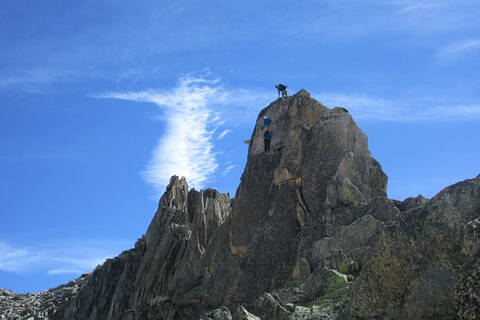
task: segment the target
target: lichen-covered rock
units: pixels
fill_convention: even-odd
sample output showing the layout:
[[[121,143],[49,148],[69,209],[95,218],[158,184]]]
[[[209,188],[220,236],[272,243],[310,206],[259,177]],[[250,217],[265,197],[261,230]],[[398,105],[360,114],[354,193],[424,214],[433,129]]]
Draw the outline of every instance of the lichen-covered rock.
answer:
[[[403,297],[410,282],[415,276],[419,266],[415,256],[415,244],[401,228],[399,224],[393,223],[383,227],[383,229],[380,233],[373,249],[368,262],[355,282],[349,295],[349,299],[345,314],[352,318],[371,319],[380,318],[385,314],[387,307],[396,307],[400,305]]]
[[[391,318],[398,319],[457,319],[453,296],[453,285],[455,270],[451,268],[446,268],[434,265],[418,273],[414,280],[411,281],[408,287],[404,304],[398,308],[389,308],[386,315]]]
[[[478,319],[480,312],[480,256],[476,256],[465,265],[464,270],[459,276],[455,289],[455,302],[458,313],[460,319],[465,320],[471,320]]]
[[[246,310],[247,309],[243,306],[239,306],[235,315],[236,320],[263,320],[259,317],[258,317],[255,315]]]
[[[465,252],[468,256],[473,257],[480,253],[480,217],[467,223],[463,230],[464,234],[464,246]],[[480,207],[480,202],[479,205]]]
[[[256,315],[263,319],[268,319],[289,320],[290,318],[290,312],[276,299],[270,293],[266,293],[255,301],[252,305],[252,312]]]
[[[297,306],[294,311],[290,318],[292,320],[331,320],[336,319],[336,317],[329,308],[324,308],[316,306],[310,307]]]
[[[477,319],[480,314],[480,217],[468,223],[464,229],[464,249],[469,258],[462,268],[462,272],[458,275],[455,287],[455,302],[460,319],[470,320]]]
[[[345,257],[344,261],[347,265],[341,266],[334,262],[332,263],[337,265],[338,270],[347,271],[348,266],[348,256],[352,260],[356,260],[357,263],[362,264],[366,261],[366,257],[358,257],[356,254],[358,248],[370,247],[372,238],[380,229],[382,223],[370,215],[366,215],[356,220],[351,225],[340,227],[336,233],[330,237],[326,237],[318,241],[313,244],[312,259],[314,263],[331,260],[332,254],[341,250]]]
[[[208,312],[199,319],[200,320],[232,320],[232,315],[229,309],[225,307],[222,307]]]

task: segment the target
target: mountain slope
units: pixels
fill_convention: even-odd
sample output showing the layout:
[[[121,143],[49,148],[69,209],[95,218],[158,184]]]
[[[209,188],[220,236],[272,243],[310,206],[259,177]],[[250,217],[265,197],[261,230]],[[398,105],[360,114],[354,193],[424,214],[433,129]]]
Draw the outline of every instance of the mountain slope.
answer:
[[[430,200],[420,196],[402,201],[388,199],[386,195],[387,178],[380,165],[369,153],[367,136],[358,128],[348,111],[342,108],[329,109],[310,97],[308,91],[302,90],[287,100],[278,99],[259,113],[251,139],[246,166],[234,199],[210,189],[201,191],[189,190],[186,179],[172,178],[145,236],[138,240],[135,247],[108,261],[84,277],[67,302],[62,300],[50,314],[51,319],[101,320],[170,319],[475,319],[480,309],[479,289],[480,259],[480,176],[448,187]],[[273,133],[271,150],[264,152],[262,127],[264,115],[272,118],[271,129]]]

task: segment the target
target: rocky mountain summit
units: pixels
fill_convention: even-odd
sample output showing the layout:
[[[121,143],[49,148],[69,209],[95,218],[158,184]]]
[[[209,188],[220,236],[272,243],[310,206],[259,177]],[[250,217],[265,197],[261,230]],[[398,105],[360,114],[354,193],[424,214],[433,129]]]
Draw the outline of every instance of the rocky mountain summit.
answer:
[[[387,178],[380,165],[370,154],[366,135],[359,129],[345,108],[329,109],[310,97],[308,91],[302,90],[287,100],[278,99],[259,113],[250,142],[246,166],[234,199],[211,189],[199,191],[189,189],[185,178],[172,177],[145,236],[139,239],[133,248],[106,262],[84,277],[77,289],[46,315],[53,320],[103,320],[192,319],[196,320],[247,319],[278,320],[298,319],[480,319],[480,176],[448,187],[429,200],[421,196],[400,201],[388,199],[386,194]],[[262,126],[263,116],[271,117],[272,142],[270,151],[264,152]],[[17,296],[9,293],[9,302]]]

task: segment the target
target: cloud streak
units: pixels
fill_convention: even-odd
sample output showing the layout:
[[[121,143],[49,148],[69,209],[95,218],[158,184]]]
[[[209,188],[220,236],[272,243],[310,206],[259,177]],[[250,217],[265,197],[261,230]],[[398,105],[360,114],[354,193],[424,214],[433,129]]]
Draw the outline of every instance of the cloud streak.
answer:
[[[396,40],[390,44],[398,45],[399,35],[406,40],[404,44],[419,46],[427,46],[453,36],[457,38],[463,34],[476,32],[480,25],[477,18],[478,14],[478,5],[476,0],[446,0],[442,1],[428,0],[393,0],[387,1],[369,0],[360,2],[351,0],[341,0],[337,1],[323,1],[317,4],[316,10],[311,10],[310,14],[304,14],[301,22],[288,28],[287,35],[301,38],[306,35],[321,35],[315,38],[311,37],[311,41],[328,42],[328,47],[337,42],[357,41],[366,37],[369,39],[375,33],[379,40],[385,36]]]
[[[7,75],[3,74],[0,74],[0,90],[19,90],[32,93],[37,93],[42,92],[50,85],[60,82],[66,83],[74,81],[79,78],[79,73],[68,68],[64,68],[60,69],[55,66],[43,66],[45,67],[40,67],[29,70],[17,70],[14,72]]]
[[[246,89],[232,89],[228,90],[222,86],[219,80],[211,80],[204,77],[195,77],[187,76],[180,79],[176,87],[167,90],[161,89],[132,92],[110,92],[92,95],[96,98],[106,98],[153,103],[162,109],[162,119],[166,121],[166,133],[160,138],[149,163],[144,173],[145,180],[154,185],[160,192],[167,184],[172,175],[185,176],[191,187],[202,188],[205,184],[216,171],[219,166],[214,149],[214,141],[222,139],[233,130],[225,129],[214,139],[214,133],[226,120],[238,122],[248,119],[254,121],[259,106],[263,106],[274,97],[272,92],[250,90]]]
[[[480,49],[480,40],[478,39],[465,40],[467,41],[456,42],[445,47],[440,50],[436,58],[450,58],[462,56],[474,50]]]
[[[433,4],[419,3],[415,3],[417,4],[412,4],[407,6],[407,7],[402,8],[399,12],[401,14],[407,13],[423,9],[427,9],[435,7],[435,5]]]
[[[204,78],[188,77],[182,77],[175,88],[168,90],[150,90],[138,92],[113,92],[96,95],[97,98],[111,98],[124,100],[150,102],[162,108],[166,122],[166,134],[160,138],[147,168],[144,173],[145,180],[162,190],[172,175],[185,176],[192,187],[201,188],[218,166],[213,150],[214,146],[212,141],[214,129],[221,123],[220,119],[213,110],[214,105],[224,103],[227,99],[227,94],[221,87],[218,80],[209,80]],[[229,132],[223,131],[223,136]]]
[[[33,264],[42,259],[42,254],[35,252],[25,248],[15,248],[11,246],[6,243],[0,243],[0,270],[8,272],[20,272],[24,270],[29,266]]]
[[[219,140],[223,139],[226,135],[232,132],[232,130],[226,129],[225,130],[221,132],[217,139]]]
[[[79,269],[51,269],[53,270],[49,270],[48,273],[50,275],[67,274],[81,274],[83,271]]]
[[[236,167],[238,166],[235,165],[231,165],[227,166],[224,170],[223,169],[222,176],[226,176],[227,175]]]
[[[429,103],[403,100],[393,100],[363,95],[328,93],[314,94],[329,107],[340,106],[347,108],[355,118],[367,121],[415,122],[458,121],[480,120],[480,105],[476,104],[453,104],[449,105],[437,103]]]
[[[84,272],[93,270],[98,265],[103,263],[107,258],[112,257],[119,253],[115,249],[110,247],[112,244],[108,242],[106,246],[102,247],[97,243],[86,243],[82,240],[82,245],[78,245],[45,247],[23,247],[13,246],[5,242],[0,242],[0,271],[8,272],[23,273],[35,271],[45,272],[50,275],[64,274],[68,273],[73,274],[80,274]]]

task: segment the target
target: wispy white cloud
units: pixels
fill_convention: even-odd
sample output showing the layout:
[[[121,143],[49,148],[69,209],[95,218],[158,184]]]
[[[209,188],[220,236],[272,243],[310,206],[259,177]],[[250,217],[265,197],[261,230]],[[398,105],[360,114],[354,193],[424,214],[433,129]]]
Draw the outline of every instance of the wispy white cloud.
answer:
[[[64,267],[62,268],[56,268],[48,270],[48,275],[63,274],[80,274],[95,269],[99,265],[100,265],[107,259],[113,257],[112,255],[105,255],[101,257],[96,256],[92,257],[80,258],[78,257],[83,255],[78,255],[75,257],[70,257],[52,258],[51,261],[55,264]]]
[[[223,169],[222,176],[225,176],[231,172],[233,168],[234,169],[237,166],[235,165],[231,165],[227,166],[224,170]]]
[[[107,98],[154,103],[162,109],[163,113],[162,119],[166,121],[166,133],[159,140],[149,164],[144,174],[146,181],[153,184],[160,190],[164,188],[172,175],[185,176],[192,187],[202,188],[204,184],[217,169],[219,165],[215,156],[214,147],[214,133],[217,128],[224,124],[226,119],[238,121],[249,117],[258,111],[259,104],[264,106],[267,100],[272,100],[272,92],[257,91],[244,89],[226,89],[218,79],[209,79],[205,77],[194,77],[188,76],[180,79],[176,88],[166,89],[147,90],[138,92],[110,92],[94,95],[95,98]],[[232,130],[224,129],[216,140],[224,138]]]
[[[185,77],[180,79],[177,87],[169,90],[150,90],[138,92],[113,92],[96,95],[96,97],[149,102],[154,103],[163,109],[166,122],[166,134],[160,138],[158,144],[153,152],[153,156],[144,174],[146,180],[162,190],[172,175],[185,176],[191,186],[201,188],[208,178],[210,174],[214,173],[218,166],[213,149],[212,138],[215,126],[219,124],[219,118],[212,109],[215,104],[223,103],[226,99],[227,95],[220,85],[218,80],[210,80],[200,77]]]
[[[453,0],[445,0],[440,2],[435,0],[425,0],[421,1],[415,0],[392,0],[391,3],[397,8],[399,8],[397,12],[398,14],[413,15],[422,15],[425,17],[429,17],[444,13],[443,11],[449,9],[451,15],[451,8],[455,3],[459,4]]]
[[[398,115],[403,113],[404,111],[399,103],[386,99],[381,98],[355,94],[328,93],[313,94],[323,103],[330,107],[341,106],[346,108],[354,115],[356,119],[367,119],[389,121],[398,121]]]
[[[474,50],[480,49],[480,39],[471,39],[466,41],[456,42],[445,47],[441,49],[437,55],[437,58],[441,59],[446,58],[453,58],[465,55]]]
[[[48,273],[49,275],[66,274],[80,274],[85,272],[79,269],[51,269],[53,270],[49,270]]]
[[[38,261],[42,259],[42,254],[37,252],[33,252],[26,248],[17,248],[13,247],[6,243],[0,243],[0,270],[10,272],[20,272],[25,270],[25,268]]]
[[[221,132],[217,139],[220,140],[224,138],[227,134],[232,132],[233,131],[229,129],[225,129],[225,130]]]
[[[53,261],[63,263],[73,268],[87,270],[92,270],[97,266],[103,263],[107,258],[112,257],[111,255],[107,255],[103,254],[100,258],[97,252],[97,255],[92,257],[86,257],[80,258],[85,255],[83,255],[55,258],[52,259]]]
[[[422,110],[419,110],[415,117],[421,120],[447,120],[451,121],[460,120],[476,120],[480,119],[480,104],[478,105],[455,105],[449,106],[439,105],[428,107]]]
[[[445,0],[441,1],[431,0],[425,0],[421,1],[413,0],[395,0],[394,2],[401,7],[396,16],[390,16],[385,25],[390,24],[394,26],[396,30],[402,30],[407,32],[414,38],[419,38],[421,46],[436,43],[447,38],[457,38],[464,33],[478,29],[480,23],[475,18],[478,14],[478,3],[474,0]]]
[[[345,94],[320,93],[314,95],[329,107],[340,106],[344,107],[350,111],[355,119],[378,121],[407,122],[427,121],[431,122],[438,121],[457,121],[480,120],[480,105],[474,104],[463,104],[453,103],[449,105],[442,103],[402,100],[393,100],[363,95]]]
[[[400,9],[399,13],[401,14],[413,12],[418,10],[427,9],[437,6],[435,4],[429,3],[414,3],[416,4],[411,4],[401,9]]]
[[[478,18],[478,0],[445,0],[441,1],[433,0],[389,0],[385,1],[371,0],[362,1],[346,0],[339,0],[335,1],[323,1],[317,5],[317,9],[304,14],[302,21],[294,26],[290,26],[286,32],[290,35],[300,37],[313,34],[322,35],[311,40],[331,44],[337,42],[361,40],[366,36],[369,40],[375,33],[381,42],[381,36],[388,36],[392,44],[398,45],[399,39],[405,43],[426,46],[436,43],[441,38],[457,36],[462,32],[475,32],[480,25]]]
[[[70,82],[78,79],[79,73],[68,68],[59,69],[58,67],[51,66],[53,67],[39,67],[29,70],[22,70],[6,75],[0,75],[0,90],[8,90],[13,89],[28,92],[41,92],[51,84],[59,82]]]
[[[259,107],[263,107],[274,99],[276,98],[276,92],[272,87],[272,90],[246,89],[231,89],[226,92],[225,101],[228,105],[235,106],[242,106],[245,108],[255,108],[257,111]]]
[[[254,122],[260,110],[265,107],[275,99],[276,99],[276,92],[272,87],[272,90],[247,89],[233,88],[224,89],[225,96],[221,108],[222,121],[226,121],[232,126],[244,125]]]
[[[0,271],[22,273],[34,271],[37,272],[44,272],[51,275],[66,273],[73,273],[80,274],[84,272],[93,270],[96,266],[103,263],[107,258],[112,257],[119,253],[119,243],[112,243],[104,242],[103,246],[95,242],[88,242],[82,241],[81,245],[65,244],[53,246],[29,247],[14,246],[5,242],[0,242]]]

